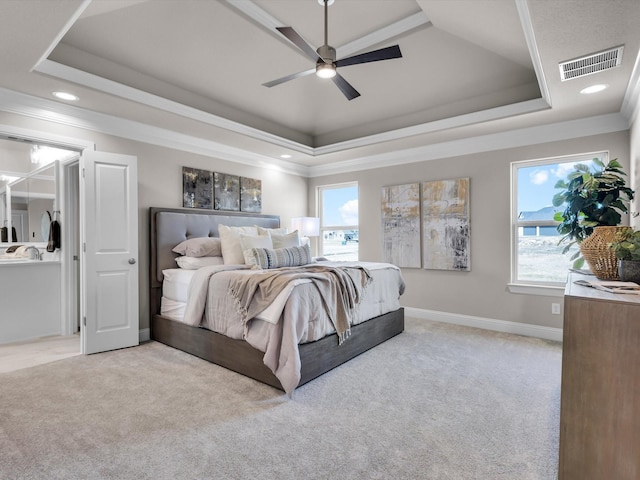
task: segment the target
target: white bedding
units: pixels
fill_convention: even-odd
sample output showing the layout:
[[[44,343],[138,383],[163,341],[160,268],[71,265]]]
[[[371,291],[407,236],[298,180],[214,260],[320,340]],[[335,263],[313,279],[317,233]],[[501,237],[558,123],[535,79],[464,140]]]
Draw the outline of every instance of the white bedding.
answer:
[[[164,279],[163,286],[163,295],[161,299],[161,315],[176,321],[194,324],[194,322],[185,322],[184,317],[186,310],[189,286],[197,270],[171,269],[165,269],[163,272]],[[288,284],[287,288],[280,293],[269,307],[257,316],[257,318],[274,324],[277,323],[286,302],[291,292],[295,286],[309,281],[303,280],[297,280]]]
[[[300,281],[284,290],[270,307],[256,318],[249,321],[246,330],[233,298],[228,292],[230,280],[224,271],[231,270],[249,275],[253,271],[243,266],[227,266],[209,267],[186,274],[168,271],[163,288],[161,314],[166,317],[196,326],[200,326],[235,339],[244,339],[255,348],[265,353],[264,362],[276,375],[286,392],[290,395],[300,381],[300,365],[298,344],[314,341],[336,332],[313,283]],[[384,263],[356,262],[369,270],[372,280],[364,291],[361,302],[352,315],[350,324],[354,325],[400,308],[399,298],[404,290],[404,282],[400,270],[393,265]],[[206,280],[205,297],[189,303],[189,309],[183,301],[186,280],[193,289]],[[319,262],[331,266],[346,266],[348,262]]]
[[[173,269],[166,269],[162,271],[164,277],[162,294],[164,298],[177,302],[186,303],[187,299],[188,289],[190,282],[197,270],[189,270],[178,268]]]

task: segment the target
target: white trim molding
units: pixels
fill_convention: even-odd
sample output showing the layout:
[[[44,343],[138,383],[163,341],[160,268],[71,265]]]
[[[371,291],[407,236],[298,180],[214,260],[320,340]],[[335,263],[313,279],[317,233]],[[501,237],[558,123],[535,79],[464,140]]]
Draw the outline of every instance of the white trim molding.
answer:
[[[507,286],[509,293],[545,296],[556,297],[564,297],[565,286],[555,286],[537,285],[525,284],[509,283]]]
[[[0,87],[0,111],[17,114],[81,129],[98,132],[132,140],[173,149],[220,158],[242,164],[263,168],[277,168],[286,173],[302,176],[308,176],[308,167],[280,160],[223,144],[212,140],[205,139],[122,118],[21,93]]]
[[[140,329],[139,332],[139,342],[141,343],[146,342],[151,340],[150,335],[150,328],[145,328],[147,329]]]
[[[404,307],[405,315],[411,317],[420,319],[483,329],[500,332],[539,338],[561,342],[562,340],[563,330],[558,328],[527,324],[515,322],[444,312],[408,307]]]

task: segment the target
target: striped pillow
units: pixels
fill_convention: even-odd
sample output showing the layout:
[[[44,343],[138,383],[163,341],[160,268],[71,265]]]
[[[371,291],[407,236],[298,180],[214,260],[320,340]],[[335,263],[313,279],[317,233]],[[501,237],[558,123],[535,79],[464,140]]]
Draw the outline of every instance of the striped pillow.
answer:
[[[251,249],[258,268],[267,269],[286,267],[302,266],[311,263],[311,257],[309,245],[297,246],[275,249],[263,248],[255,248]]]

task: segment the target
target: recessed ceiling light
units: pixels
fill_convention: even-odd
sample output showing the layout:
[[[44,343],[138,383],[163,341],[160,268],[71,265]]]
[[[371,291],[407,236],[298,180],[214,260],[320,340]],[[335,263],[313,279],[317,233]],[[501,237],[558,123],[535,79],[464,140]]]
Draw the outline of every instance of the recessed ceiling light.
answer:
[[[585,88],[580,91],[581,94],[591,94],[599,92],[604,90],[608,88],[610,86],[606,84],[596,84]]]
[[[280,155],[280,158],[285,159],[293,158],[292,157],[292,155],[288,154],[284,154]]]
[[[67,92],[59,91],[55,91],[51,94],[57,98],[68,101],[75,101],[79,100],[79,97],[73,94]]]

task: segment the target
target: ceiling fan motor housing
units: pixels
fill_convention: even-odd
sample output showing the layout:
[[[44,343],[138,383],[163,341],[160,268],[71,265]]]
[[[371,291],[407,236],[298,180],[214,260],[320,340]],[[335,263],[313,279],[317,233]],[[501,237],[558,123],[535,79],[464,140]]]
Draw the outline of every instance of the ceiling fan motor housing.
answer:
[[[320,58],[326,63],[334,63],[336,60],[336,49],[328,45],[323,45],[316,50]],[[320,61],[318,59],[318,64]]]

